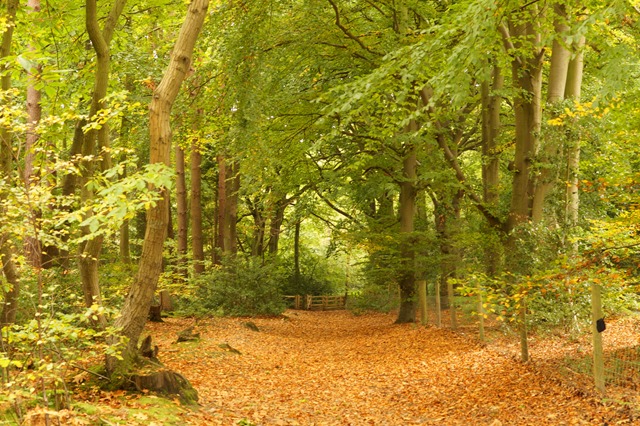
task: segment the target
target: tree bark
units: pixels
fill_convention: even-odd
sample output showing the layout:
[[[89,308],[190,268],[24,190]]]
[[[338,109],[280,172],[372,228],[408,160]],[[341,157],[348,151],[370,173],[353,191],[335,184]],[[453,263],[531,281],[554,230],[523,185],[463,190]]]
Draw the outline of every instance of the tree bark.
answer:
[[[14,249],[11,245],[9,235],[0,235],[0,260],[5,278],[10,287],[9,291],[3,293],[2,311],[0,315],[1,324],[9,324],[15,322],[18,305],[18,298],[20,289],[18,272],[14,260]],[[3,126],[0,130],[0,176],[9,181],[11,180],[13,159],[13,134]],[[0,59],[5,58],[11,54],[12,38],[16,14],[19,4],[18,0],[7,0],[5,15],[9,24],[2,35],[2,42],[0,46]],[[0,86],[3,91],[8,91],[11,87],[11,73],[5,72],[0,81]],[[4,199],[6,195],[0,191],[0,199]],[[0,205],[0,212],[5,208]]]
[[[176,144],[175,153],[176,185],[177,221],[177,262],[178,274],[187,279],[188,272],[185,267],[188,247],[188,223],[187,200],[186,186],[185,167],[185,156],[183,148],[178,144]]]
[[[527,55],[517,55],[512,62],[512,78],[517,94],[514,100],[515,122],[515,153],[513,165],[514,171],[512,183],[512,194],[508,219],[506,225],[507,234],[518,225],[526,222],[530,219],[533,180],[532,167],[538,147],[538,140],[541,124],[541,110],[542,67],[544,51],[538,48],[540,40],[540,34],[535,30],[532,16],[530,21],[511,26],[511,34],[518,39],[525,38],[536,47]],[[510,243],[514,243],[513,238],[509,238]]]
[[[247,202],[249,209],[254,221],[253,232],[253,240],[251,252],[252,256],[257,257],[262,257],[264,253],[264,243],[266,224],[266,218],[265,220],[263,209],[258,200],[253,201],[247,200]]]
[[[220,263],[221,257],[229,247],[225,247],[225,241],[228,241],[228,236],[225,234],[228,232],[228,228],[226,220],[228,216],[226,210],[228,209],[227,202],[227,187],[226,183],[227,177],[227,172],[226,161],[223,155],[218,155],[217,159],[218,167],[218,191],[217,232],[217,252],[216,263]]]
[[[581,147],[579,138],[569,134],[567,140],[567,184],[565,200],[565,222],[570,231],[574,229],[578,224],[579,204],[579,168]],[[567,84],[565,88],[565,98],[580,101],[583,70],[583,50],[586,38],[582,37],[578,43],[576,56],[570,61],[567,78]],[[577,255],[577,241],[571,244],[571,252]]]
[[[547,102],[553,112],[554,106],[564,100],[567,76],[571,54],[561,39],[565,37],[569,29],[565,22],[566,18],[565,6],[556,4],[554,8],[558,16],[554,25],[556,36],[553,42],[548,80],[547,95]],[[544,214],[544,205],[548,194],[553,187],[558,175],[557,168],[557,162],[562,147],[557,138],[544,138],[543,146],[537,158],[537,172],[531,210],[531,218],[534,223],[538,223],[542,221]]]
[[[25,187],[29,192],[34,180],[35,147],[39,139],[38,126],[40,122],[42,113],[41,102],[41,93],[35,86],[38,80],[41,69],[41,65],[34,66],[27,72],[28,76],[27,94],[26,98],[27,128],[24,149],[25,153],[23,173],[23,178]],[[42,261],[41,244],[37,240],[37,236],[28,236],[24,238],[25,245],[25,255],[30,264],[35,267],[42,266]],[[34,15],[41,11],[40,0],[28,0],[27,5],[27,13],[32,21],[36,18]],[[36,208],[30,212],[31,220],[35,223],[40,222],[41,212]],[[27,49],[32,52],[36,50],[31,43]]]
[[[500,181],[499,168],[500,163],[498,149],[498,137],[501,125],[500,116],[500,110],[502,99],[496,92],[502,89],[504,80],[499,67],[494,65],[490,82],[484,82],[481,87],[482,105],[482,154],[483,158],[482,165],[483,197],[483,201],[488,209],[495,211],[499,198],[499,185]],[[500,255],[498,246],[489,238],[485,243],[485,257],[487,276],[494,277],[500,268]],[[487,232],[495,232],[491,227],[487,227]]]
[[[533,7],[528,11],[531,15],[516,24],[511,23],[509,34],[503,34],[507,50],[514,54],[512,62],[512,80],[517,94],[514,100],[515,122],[515,153],[513,167],[512,193],[510,207],[505,229],[507,236],[505,240],[505,249],[509,271],[515,274],[526,274],[529,267],[517,253],[518,246],[517,236],[513,231],[520,225],[530,221],[535,179],[533,165],[538,149],[542,110],[541,98],[542,88],[542,74],[544,50],[540,48],[541,37],[536,24],[537,7]],[[526,304],[524,300],[518,316],[519,320],[522,362],[527,362],[529,358],[526,319]],[[518,54],[517,51],[511,52],[513,48],[521,48],[523,44],[533,45],[525,54]]]
[[[93,119],[99,111],[105,108],[104,99],[107,93],[110,70],[110,52],[109,45],[118,19],[127,0],[116,0],[112,7],[102,30],[99,25],[97,0],[86,0],[85,8],[86,28],[96,55],[96,70],[89,117]],[[99,258],[102,248],[103,236],[98,236],[90,239],[80,247],[79,267],[83,285],[85,303],[89,306],[95,304],[102,305],[98,275]],[[110,157],[107,149],[109,145],[109,131],[107,123],[103,123],[98,130],[92,129],[86,132],[82,151],[84,156],[88,157],[96,154],[96,142],[103,157],[100,167],[103,171],[110,166]],[[82,162],[82,181],[81,198],[83,202],[88,202],[93,199],[94,194],[85,183],[94,175],[94,163],[90,160]],[[107,325],[104,317],[100,315],[100,322],[102,326]],[[84,227],[82,231],[84,235],[89,235],[89,227]]]
[[[299,288],[301,278],[300,261],[300,236],[301,220],[297,220],[295,225],[294,240],[294,281],[296,288]]]
[[[414,221],[416,206],[416,197],[417,193],[415,185],[417,174],[417,150],[415,145],[407,146],[407,153],[403,161],[403,176],[400,186],[400,200],[399,204],[401,245],[400,249],[402,270],[399,282],[400,292],[400,307],[395,323],[402,323],[415,322],[416,312],[415,259],[414,242],[412,236],[414,229]],[[417,130],[416,122],[412,122],[409,129],[411,131]]]
[[[268,249],[269,253],[273,255],[277,253],[279,245],[279,241],[281,230],[282,225],[284,220],[284,215],[286,208],[287,204],[288,205],[287,201],[286,196],[283,196],[274,203],[272,214],[270,219],[269,240]]]
[[[112,357],[107,358],[107,369],[111,374],[117,371],[125,372],[136,358],[138,341],[147,317],[162,268],[162,252],[167,230],[168,214],[168,193],[166,188],[157,188],[163,195],[161,200],[147,211],[147,225],[137,274],[125,300],[120,317],[115,322],[115,326],[121,328],[123,336],[127,339],[128,343],[122,354],[122,361]],[[171,110],[183,81],[188,73],[195,44],[203,24],[209,4],[208,0],[193,0],[189,5],[188,11],[174,47],[169,65],[161,81],[154,92],[150,107],[149,123],[150,133],[150,162],[170,165],[171,141],[171,129],[170,124]]]
[[[204,250],[202,224],[202,212],[201,189],[202,180],[201,171],[202,154],[200,152],[200,148],[197,143],[192,143],[191,150],[191,226],[192,248],[194,267],[194,272],[196,275],[204,273]]]

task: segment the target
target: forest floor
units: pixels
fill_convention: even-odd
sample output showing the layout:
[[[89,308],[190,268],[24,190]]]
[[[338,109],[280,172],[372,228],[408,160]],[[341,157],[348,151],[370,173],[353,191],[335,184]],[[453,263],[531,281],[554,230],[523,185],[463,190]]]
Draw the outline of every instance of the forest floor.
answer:
[[[169,319],[163,324],[150,324],[148,330],[158,342],[162,361],[169,367],[183,373],[199,392],[202,409],[189,420],[192,424],[250,425],[403,425],[418,424],[451,425],[587,425],[640,424],[637,410],[640,406],[640,399],[623,401],[621,395],[604,399],[595,394],[586,376],[568,377],[561,367],[568,352],[581,351],[581,342],[566,343],[566,339],[555,339],[551,336],[531,339],[532,362],[524,364],[519,361],[515,338],[495,339],[489,346],[479,344],[473,330],[462,328],[458,331],[413,325],[394,325],[394,316],[386,314],[369,314],[356,316],[346,311],[323,312],[289,311],[281,318],[253,319],[260,332],[246,328],[247,319],[211,319],[198,322],[187,319]],[[177,332],[192,324],[201,335],[201,341],[194,343],[175,343]],[[558,349],[559,341],[565,340],[564,348]]]
[[[152,425],[404,425],[593,425],[640,424],[640,392],[610,388],[606,399],[596,394],[588,377],[573,370],[566,358],[580,354],[588,359],[588,342],[551,335],[530,337],[532,361],[525,364],[519,361],[517,337],[500,332],[498,326],[490,332],[491,344],[479,344],[476,329],[462,327],[456,331],[430,326],[394,325],[394,315],[373,313],[355,315],[347,311],[315,312],[289,310],[282,317],[246,319],[216,318],[202,320],[170,318],[163,323],[149,323],[146,330],[159,346],[161,361],[190,380],[199,393],[199,410],[185,409],[172,402],[171,414],[153,414],[152,409],[160,399],[151,395],[140,397],[102,392],[99,399],[114,408],[110,420],[99,424]],[[618,333],[622,345],[639,346],[638,322],[626,327],[630,334]],[[195,342],[175,343],[179,331],[192,326],[201,338]],[[246,327],[248,320],[258,326],[259,332]],[[104,411],[99,420],[107,419]]]

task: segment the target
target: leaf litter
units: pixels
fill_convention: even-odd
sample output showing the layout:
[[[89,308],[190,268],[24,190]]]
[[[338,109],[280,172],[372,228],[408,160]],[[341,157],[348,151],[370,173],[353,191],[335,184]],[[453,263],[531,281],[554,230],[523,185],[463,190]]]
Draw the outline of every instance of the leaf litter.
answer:
[[[557,373],[563,356],[554,348],[534,339],[532,353],[539,357],[526,364],[519,362],[510,343],[496,342],[488,346],[480,344],[471,333],[411,324],[395,325],[393,315],[373,313],[358,316],[346,311],[318,312],[288,310],[284,316],[273,318],[252,318],[259,332],[246,328],[246,318],[215,318],[202,320],[171,318],[160,324],[150,323],[146,328],[160,347],[160,358],[166,365],[187,377],[199,392],[201,409],[184,419],[187,424],[218,425],[492,425],[585,425],[630,424],[640,420],[634,408],[615,400],[604,400],[583,383],[579,386],[570,383]],[[176,336],[182,329],[192,326],[202,336],[198,342],[176,343]]]

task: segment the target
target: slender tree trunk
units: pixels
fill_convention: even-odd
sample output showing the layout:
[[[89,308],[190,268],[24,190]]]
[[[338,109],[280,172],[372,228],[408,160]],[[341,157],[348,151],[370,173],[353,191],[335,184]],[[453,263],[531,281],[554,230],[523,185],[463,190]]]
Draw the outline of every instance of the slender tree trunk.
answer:
[[[200,152],[200,147],[194,142],[191,147],[191,226],[192,248],[194,267],[194,273],[197,275],[204,272],[204,250],[202,226],[202,217],[201,184],[202,183],[201,170],[202,155]]]
[[[227,177],[226,185],[227,203],[226,215],[225,220],[228,231],[226,234],[227,239],[225,242],[225,246],[229,254],[234,255],[237,253],[237,215],[239,191],[240,180],[239,167],[239,162],[234,162],[226,169],[231,173]]]
[[[3,292],[2,310],[0,317],[1,324],[9,324],[15,322],[18,305],[18,298],[20,290],[18,273],[14,260],[14,248],[11,244],[9,235],[0,235],[0,260],[5,278],[10,287],[9,291]],[[0,127],[0,176],[8,182],[12,182],[13,146],[13,135],[4,127]],[[0,47],[0,59],[10,56],[16,14],[19,4],[18,0],[7,0],[5,14],[6,20],[9,24],[2,35],[2,43]],[[11,72],[5,72],[0,81],[0,86],[3,91],[8,91],[11,87]],[[0,200],[4,199],[6,195],[4,191],[0,191]],[[0,203],[0,214],[4,208]]]
[[[25,137],[25,153],[23,173],[24,184],[27,191],[31,191],[31,186],[35,183],[33,174],[34,169],[36,146],[39,139],[38,126],[40,122],[42,113],[41,102],[41,93],[35,86],[39,79],[39,75],[41,71],[41,65],[37,64],[28,71],[28,80],[26,102],[27,120],[27,131]],[[25,255],[30,264],[35,267],[42,264],[42,259],[41,246],[36,236],[28,236],[24,238],[25,244]],[[31,21],[33,21],[41,9],[40,0],[28,0],[27,5],[27,12]],[[36,208],[30,212],[31,220],[35,223],[40,221],[41,214]],[[31,43],[27,49],[32,52],[36,50]]]
[[[567,183],[565,207],[565,221],[568,228],[572,230],[578,225],[579,201],[579,190],[578,185],[579,181],[580,145],[580,139],[575,135],[569,134],[567,140],[568,144],[567,149]],[[565,98],[580,101],[583,70],[583,50],[585,42],[584,36],[578,43],[576,56],[571,61],[569,66],[565,91]],[[577,243],[572,243],[572,252],[577,255]]]
[[[300,260],[300,236],[301,220],[297,220],[295,225],[294,240],[294,281],[297,289],[300,284],[301,279]]]
[[[395,323],[402,323],[415,322],[416,310],[415,262],[415,252],[412,234],[414,230],[414,221],[416,206],[416,198],[417,192],[415,186],[417,175],[417,150],[415,146],[409,146],[403,162],[403,179],[400,185],[400,201],[399,205],[400,227],[402,270],[399,282],[400,292],[400,308]],[[413,121],[409,130],[414,131],[418,129]]]
[[[491,82],[484,82],[481,87],[482,103],[482,153],[483,157],[482,168],[483,190],[483,200],[488,209],[494,210],[497,208],[499,193],[499,183],[500,179],[499,168],[498,137],[501,125],[500,118],[500,109],[502,98],[494,92],[501,90],[503,86],[503,78],[499,67],[494,65]],[[487,275],[491,277],[495,276],[500,268],[500,254],[498,245],[490,237],[485,243],[485,258]],[[491,233],[495,232],[492,227],[486,227],[486,232]]]
[[[127,218],[123,222],[120,228],[119,237],[119,254],[120,260],[124,263],[129,264],[131,263],[130,246],[130,234],[129,230],[130,222]],[[127,177],[127,170],[125,165],[123,172],[123,177]],[[124,127],[125,118],[122,124]]]
[[[112,7],[101,31],[99,26],[97,0],[86,0],[85,8],[86,28],[96,55],[96,68],[94,85],[90,110],[90,119],[96,118],[97,113],[105,108],[104,99],[107,93],[110,69],[110,52],[109,45],[118,19],[124,7],[126,0],[116,0]],[[102,248],[103,237],[99,236],[90,239],[82,245],[79,261],[80,274],[82,279],[85,303],[89,306],[95,304],[102,305],[98,276],[99,259]],[[82,152],[86,158],[96,154],[96,142],[103,157],[100,166],[103,171],[110,166],[110,157],[107,149],[109,145],[109,131],[107,123],[103,123],[99,130],[90,130],[86,133]],[[83,185],[93,176],[94,170],[94,165],[92,161],[84,161],[82,165],[82,176],[83,184],[81,191],[81,198],[85,203],[93,199],[94,195],[87,185]],[[104,317],[100,315],[100,322],[102,326],[107,325]],[[83,235],[89,235],[89,231],[86,226],[83,230]]]
[[[137,274],[125,300],[120,317],[115,321],[115,326],[122,329],[122,335],[129,341],[122,355],[122,361],[113,357],[107,358],[107,370],[111,373],[118,371],[125,373],[137,355],[138,340],[145,324],[162,268],[162,260],[163,244],[166,237],[169,207],[168,202],[168,193],[166,188],[159,188],[164,198],[147,211],[147,225]],[[170,126],[171,110],[184,79],[189,71],[194,47],[205,18],[208,6],[208,0],[193,0],[189,5],[186,17],[173,50],[168,68],[154,93],[150,106],[150,163],[164,163],[170,167],[171,139],[171,130]]]
[[[252,216],[254,221],[253,230],[253,234],[251,250],[251,255],[255,257],[262,257],[264,252],[264,241],[266,225],[262,204],[260,199],[257,196],[253,201],[247,197],[246,203]]]
[[[217,159],[218,165],[218,203],[217,222],[218,226],[217,239],[217,247],[221,257],[229,248],[225,246],[225,242],[229,240],[227,234],[228,230],[227,221],[228,216],[227,211],[228,207],[227,202],[227,187],[226,183],[227,179],[227,170],[225,156],[219,155]],[[218,263],[222,259],[218,258]]]
[[[187,200],[185,170],[185,156],[183,148],[178,144],[176,144],[175,152],[176,184],[177,221],[177,261],[178,273],[186,279],[188,272],[185,267],[188,247],[188,223]]]

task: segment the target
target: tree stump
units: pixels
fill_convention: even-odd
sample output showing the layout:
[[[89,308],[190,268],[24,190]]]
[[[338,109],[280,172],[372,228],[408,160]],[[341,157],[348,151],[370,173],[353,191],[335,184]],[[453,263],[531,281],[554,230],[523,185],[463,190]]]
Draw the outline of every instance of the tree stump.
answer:
[[[181,403],[188,405],[195,404],[198,400],[198,396],[197,392],[191,385],[187,379],[179,373],[166,369],[157,357],[159,350],[158,345],[153,345],[151,336],[147,336],[141,343],[139,350],[141,365],[136,372],[129,376],[129,382],[132,383],[137,391],[151,391],[163,395],[170,396],[174,395],[179,397]]]
[[[152,322],[163,322],[161,315],[162,310],[162,306],[160,305],[153,305],[150,307],[149,314],[149,320]]]

